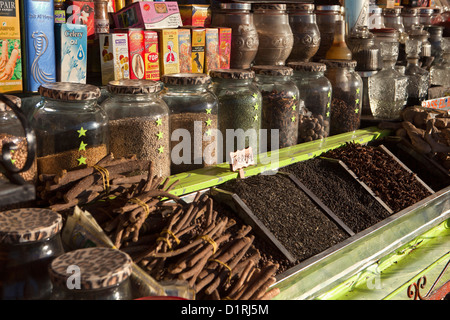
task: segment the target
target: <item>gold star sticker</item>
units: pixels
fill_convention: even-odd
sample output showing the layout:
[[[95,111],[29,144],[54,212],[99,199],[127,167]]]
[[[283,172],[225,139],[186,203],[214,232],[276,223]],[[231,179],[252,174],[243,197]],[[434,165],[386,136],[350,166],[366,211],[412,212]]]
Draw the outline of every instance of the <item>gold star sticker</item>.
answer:
[[[356,91],[357,94],[361,93],[360,92],[360,88],[357,88]]]
[[[160,154],[164,152],[164,147],[162,146],[161,145],[158,149],[158,151]]]
[[[328,97],[331,97],[331,91],[328,92]]]
[[[256,115],[253,117],[255,122],[256,121],[258,120],[258,115]]]
[[[14,164],[15,164],[16,160],[15,159],[11,159],[11,163]]]
[[[259,105],[257,102],[254,106],[254,109],[257,110],[259,109]]]
[[[360,100],[358,99],[355,100],[356,104],[359,104]]]
[[[212,132],[211,129],[209,129],[206,131],[206,135],[208,136],[211,136]]]
[[[86,136],[86,132],[89,130],[85,130],[82,126],[79,131],[78,129],[77,132],[79,133],[79,137],[84,136]]]
[[[294,115],[291,119],[293,123],[294,121],[295,123],[296,118]]]
[[[327,103],[327,108],[330,108],[331,107],[331,103],[329,103],[331,102]]]
[[[257,93],[254,93],[253,96],[255,99],[258,97]]]
[[[212,121],[213,120],[209,119],[205,121],[207,126],[211,126]]]
[[[295,103],[292,107],[292,108],[295,112],[296,109],[296,107]]]
[[[159,138],[157,139],[159,140],[163,138],[163,132],[159,132],[155,135]]]
[[[293,100],[296,100],[296,95],[293,95]]]
[[[211,111],[211,109],[206,109],[206,113],[209,114],[211,114],[212,109]]]
[[[358,107],[356,110],[355,108],[355,112],[357,115],[359,111]]]
[[[78,165],[86,164],[86,162],[87,158],[86,158],[82,156],[78,159],[76,160],[80,163]]]
[[[330,117],[330,112],[327,112],[326,115],[328,117]]]
[[[86,151],[85,147],[88,145],[82,141],[81,141],[79,149],[79,151],[83,151],[82,150]]]
[[[162,119],[158,118],[156,121],[157,126],[163,125],[162,124]]]

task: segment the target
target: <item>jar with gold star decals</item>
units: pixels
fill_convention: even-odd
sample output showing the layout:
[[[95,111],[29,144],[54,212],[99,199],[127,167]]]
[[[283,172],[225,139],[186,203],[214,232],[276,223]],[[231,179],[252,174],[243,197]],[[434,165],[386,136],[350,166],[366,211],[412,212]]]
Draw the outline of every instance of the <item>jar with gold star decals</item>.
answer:
[[[136,155],[138,159],[152,161],[154,174],[160,177],[170,177],[170,143],[169,120],[169,109],[166,103],[161,99],[160,94],[162,87],[162,83],[150,80],[127,79],[125,80],[117,80],[108,82],[107,90],[112,95],[101,104],[108,116],[109,138],[110,153],[111,151],[115,157],[124,157],[131,154]]]
[[[97,104],[97,100],[100,96],[100,90],[97,86],[77,83],[56,82],[42,85],[38,88],[41,100],[30,113],[32,127],[35,131],[37,147],[36,151],[37,155],[38,174],[58,174],[64,170],[68,170],[92,166],[107,155],[109,151],[107,119],[107,113]]]

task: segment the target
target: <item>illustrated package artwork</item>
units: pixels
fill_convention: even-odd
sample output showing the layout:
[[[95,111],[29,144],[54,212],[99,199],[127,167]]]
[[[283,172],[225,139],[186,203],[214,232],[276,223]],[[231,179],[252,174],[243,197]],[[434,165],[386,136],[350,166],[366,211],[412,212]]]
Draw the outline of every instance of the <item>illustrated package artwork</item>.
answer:
[[[102,83],[103,85],[107,85],[110,81],[115,80],[130,79],[128,47],[128,36],[124,33],[114,33],[112,34],[100,34],[99,40],[100,44],[100,51]]]

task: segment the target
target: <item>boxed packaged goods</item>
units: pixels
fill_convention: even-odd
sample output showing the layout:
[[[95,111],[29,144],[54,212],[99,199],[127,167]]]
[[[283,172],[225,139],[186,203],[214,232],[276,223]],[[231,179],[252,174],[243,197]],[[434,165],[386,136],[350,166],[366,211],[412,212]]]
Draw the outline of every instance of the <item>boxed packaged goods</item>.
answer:
[[[145,72],[145,79],[150,80],[160,80],[159,55],[158,36],[157,32],[148,30],[144,30],[144,50]]]
[[[181,72],[180,71],[179,54],[178,29],[163,29],[158,31],[158,35],[160,46],[160,69],[161,75],[177,73]]]
[[[211,11],[209,5],[195,4],[180,4],[179,9],[182,21],[183,26],[192,26],[209,27],[211,20]]]
[[[114,33],[110,34],[99,34],[100,50],[100,54],[102,82],[103,85],[107,85],[110,81],[114,80],[129,79],[129,65],[128,42],[128,37],[126,33]]]
[[[116,28],[140,28],[151,29],[172,28],[176,28],[182,25],[181,17],[179,11],[178,5],[176,1],[157,2],[143,1],[135,2],[119,11],[113,15]]]
[[[217,28],[206,28],[205,35],[205,73],[209,73],[209,71],[215,69],[219,69],[220,62],[219,61],[219,34]]]
[[[2,22],[0,25],[0,93],[17,92],[23,90],[22,81],[21,46],[20,27],[20,23],[19,0],[0,0],[0,18]]]
[[[144,30],[139,28],[130,28],[128,29],[115,29],[115,33],[126,33],[128,36],[128,49],[130,68],[130,79],[144,79],[145,77],[144,49]]]
[[[95,35],[94,11],[95,7],[93,1],[68,1],[67,4],[66,15],[67,23],[72,24],[81,24],[87,26],[87,30],[88,36]]]
[[[230,59],[231,45],[232,29],[230,28],[224,28],[220,27],[219,30],[219,55],[220,69],[229,69],[230,67]]]
[[[190,73],[192,72],[191,49],[191,33],[189,29],[178,29],[179,52],[180,66],[180,72],[183,73]]]
[[[192,55],[192,73],[204,73],[205,53],[205,28],[192,28],[191,31],[192,49],[191,47]]]
[[[56,78],[55,57],[54,19],[54,11],[53,2],[45,2],[29,0],[24,0],[23,4],[21,24],[22,28],[22,60],[25,91],[32,92],[37,92],[40,85],[46,83],[55,82]]]

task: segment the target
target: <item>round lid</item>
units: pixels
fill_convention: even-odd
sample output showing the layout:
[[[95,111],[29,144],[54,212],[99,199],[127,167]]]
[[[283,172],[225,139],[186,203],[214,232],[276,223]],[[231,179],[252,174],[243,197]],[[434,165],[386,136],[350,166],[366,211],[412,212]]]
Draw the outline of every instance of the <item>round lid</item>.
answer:
[[[321,60],[321,63],[324,63],[327,67],[334,68],[355,68],[357,65],[357,61],[353,60],[338,60],[328,59],[325,59]]]
[[[20,208],[22,209],[17,209],[0,212],[0,243],[7,244],[15,244],[39,241],[53,236],[60,232],[63,224],[62,217],[61,215],[49,209],[41,208]]]
[[[316,5],[316,10],[319,11],[336,11],[340,12],[342,10],[340,5]]]
[[[376,6],[370,6],[369,9],[369,13],[376,14],[382,13],[383,12],[383,8]]]
[[[249,3],[220,3],[220,7],[221,9],[238,10],[251,10],[251,4]]]
[[[11,95],[5,95],[6,97],[14,103],[16,104],[16,106],[20,108],[21,106],[21,100],[19,97]],[[10,109],[4,102],[0,100],[0,112],[3,112]]]
[[[164,75],[161,77],[161,81],[165,84],[172,85],[197,85],[206,84],[210,82],[210,78],[211,77],[206,74],[202,73],[179,73],[175,74],[168,74]]]
[[[417,15],[418,13],[418,8],[416,7],[403,7],[402,10],[402,14],[407,15]]]
[[[253,9],[256,10],[276,10],[281,11],[286,10],[286,4],[280,4],[262,3],[256,4],[257,3],[253,4]]]
[[[219,69],[215,70],[211,70],[209,75],[213,78],[230,79],[242,80],[249,79],[253,79],[255,76],[255,72],[251,70],[243,69]]]
[[[384,14],[393,15],[400,15],[402,11],[402,7],[398,6],[399,7],[389,8],[383,8],[383,12]]]
[[[65,253],[54,259],[50,265],[49,272],[52,282],[66,287],[68,277],[73,275],[68,270],[74,266],[79,268],[80,282],[80,289],[86,290],[101,289],[117,286],[129,277],[132,271],[132,260],[129,255],[116,249],[101,247],[94,247],[90,248],[79,249]]]
[[[419,14],[430,15],[432,15],[434,11],[434,9],[433,8],[423,7],[424,8],[419,8]]]
[[[161,83],[156,81],[149,80],[129,79],[125,79],[123,80],[118,80],[110,81],[107,86],[108,91],[114,94],[145,94],[156,93],[161,90]]]
[[[298,71],[321,72],[325,72],[326,70],[326,66],[324,63],[312,62],[288,62],[288,66],[292,68],[293,70]]]
[[[63,82],[56,82],[54,83],[47,83],[40,86],[38,90],[41,96],[53,99],[62,100],[74,101],[79,100],[92,100],[100,98],[101,93],[100,89],[93,85],[77,83]]]
[[[315,5],[312,3],[289,3],[291,4],[287,4],[287,10],[290,11],[304,11],[310,13],[311,13],[314,11]]]
[[[252,70],[258,75],[282,76],[290,76],[294,73],[293,72],[292,68],[284,66],[279,66],[261,65],[257,65],[252,67]]]

